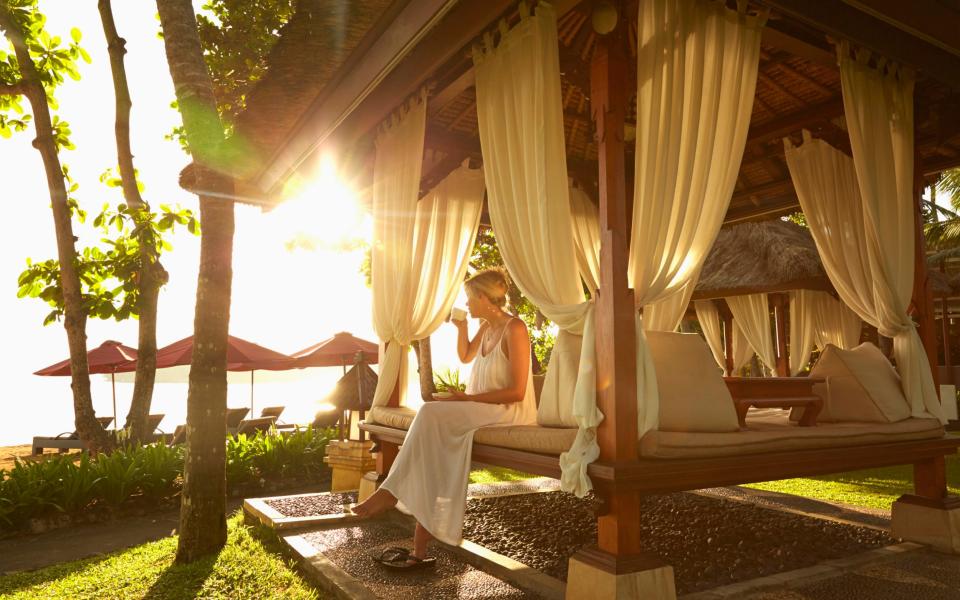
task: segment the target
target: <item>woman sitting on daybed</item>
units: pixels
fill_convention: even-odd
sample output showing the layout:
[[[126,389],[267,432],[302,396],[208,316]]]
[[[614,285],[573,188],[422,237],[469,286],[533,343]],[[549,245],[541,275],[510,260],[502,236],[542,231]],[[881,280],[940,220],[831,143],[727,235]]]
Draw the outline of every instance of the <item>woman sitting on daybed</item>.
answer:
[[[399,549],[382,563],[398,568],[413,568],[431,564],[434,559],[426,559],[427,543],[434,538],[453,545],[460,544],[464,514],[473,435],[478,428],[487,426],[535,424],[537,411],[532,379],[528,332],[524,323],[504,310],[508,285],[506,275],[500,270],[490,269],[479,272],[465,283],[469,313],[482,322],[477,335],[470,339],[465,319],[452,320],[458,331],[458,355],[464,363],[476,359],[465,393],[433,394],[434,401],[423,405],[413,421],[388,476],[373,495],[353,509],[359,516],[371,516],[395,506],[413,515],[417,521],[412,553]]]

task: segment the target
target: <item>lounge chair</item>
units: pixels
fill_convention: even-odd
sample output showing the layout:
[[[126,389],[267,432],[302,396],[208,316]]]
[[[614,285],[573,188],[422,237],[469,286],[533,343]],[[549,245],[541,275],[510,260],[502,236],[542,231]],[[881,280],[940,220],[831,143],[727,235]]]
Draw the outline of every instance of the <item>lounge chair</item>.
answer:
[[[246,419],[240,422],[239,426],[237,428],[235,435],[246,434],[252,434],[261,431],[268,432],[275,422],[275,417],[259,417],[261,418]]]
[[[232,434],[236,433],[241,422],[242,422],[249,412],[249,408],[226,408],[226,425],[228,434]]]
[[[87,444],[78,438],[76,431],[71,432],[64,432],[54,437],[40,436],[34,436],[32,444],[32,455],[42,455],[45,448],[57,449],[60,453],[64,453],[71,449],[87,450]],[[95,418],[105,430],[114,420],[112,416],[104,416]]]
[[[286,406],[273,406],[262,408],[260,416],[261,418],[266,417],[273,417],[278,420],[280,416],[284,411]]]

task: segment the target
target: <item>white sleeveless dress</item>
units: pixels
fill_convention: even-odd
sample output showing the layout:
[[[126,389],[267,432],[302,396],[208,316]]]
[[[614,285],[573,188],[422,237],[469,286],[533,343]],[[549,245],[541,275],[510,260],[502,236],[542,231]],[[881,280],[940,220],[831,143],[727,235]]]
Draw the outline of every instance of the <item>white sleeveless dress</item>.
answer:
[[[532,373],[528,373],[526,390],[522,401],[509,404],[493,404],[465,401],[438,401],[425,403],[419,410],[410,427],[405,440],[387,477],[381,485],[398,499],[398,509],[411,515],[438,540],[455,546],[461,541],[474,431],[481,427],[535,424],[537,412],[533,386]],[[502,339],[485,357],[482,353],[483,343],[476,358],[466,390],[468,395],[504,389],[511,384],[510,363],[502,348]]]

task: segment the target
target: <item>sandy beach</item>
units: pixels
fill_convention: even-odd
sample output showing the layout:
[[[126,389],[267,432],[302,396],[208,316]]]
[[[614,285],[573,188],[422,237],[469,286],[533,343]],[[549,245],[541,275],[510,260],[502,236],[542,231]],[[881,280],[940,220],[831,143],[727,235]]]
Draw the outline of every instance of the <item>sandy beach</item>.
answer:
[[[21,444],[23,445],[0,446],[0,470],[11,470],[14,466],[16,457],[31,457],[32,446],[29,444]],[[45,455],[55,454],[57,450],[48,450]],[[78,453],[80,450],[71,450],[70,453]]]

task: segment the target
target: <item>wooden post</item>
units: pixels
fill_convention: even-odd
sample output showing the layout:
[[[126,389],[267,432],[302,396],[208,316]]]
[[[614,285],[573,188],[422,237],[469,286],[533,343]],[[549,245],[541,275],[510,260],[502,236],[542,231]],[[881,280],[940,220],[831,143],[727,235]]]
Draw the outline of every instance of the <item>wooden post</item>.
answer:
[[[787,344],[787,305],[788,303],[786,294],[777,293],[770,295],[770,299],[774,312],[776,335],[776,347],[777,351],[776,364],[777,375],[781,377],[790,377],[789,358]]]
[[[926,260],[926,246],[923,230],[923,221],[921,211],[923,191],[925,184],[919,152],[915,142],[914,185],[915,259],[914,286],[912,300],[915,320],[918,324],[919,334],[928,356],[935,387],[939,395],[939,387],[938,382],[939,376],[937,366],[939,361],[937,356],[935,322],[932,289],[928,276]]]
[[[636,404],[635,311],[633,295],[627,283],[629,241],[626,230],[632,217],[625,186],[624,122],[628,98],[626,87],[627,63],[622,41],[623,14],[614,33],[599,37],[591,66],[592,110],[596,125],[599,169],[599,211],[601,238],[600,263],[600,286],[595,311],[597,358],[598,405],[605,418],[598,431],[601,462],[637,461],[637,408]],[[601,550],[616,555],[639,554],[639,497],[633,493],[617,493],[610,500],[610,512],[598,521],[598,544]]]
[[[633,294],[627,283],[629,240],[628,229],[632,214],[626,186],[624,127],[629,95],[625,45],[627,20],[623,2],[618,2],[619,16],[615,30],[605,35],[599,35],[591,64],[591,106],[595,124],[599,167],[600,285],[595,304],[597,384],[597,404],[605,418],[598,428],[599,463],[616,464],[618,468],[638,461],[638,430],[635,330],[636,311]],[[672,569],[640,551],[640,492],[621,489],[615,483],[598,490],[604,501],[604,512],[598,519],[598,546],[582,549],[570,561],[566,598],[675,598]]]
[[[715,301],[723,321],[725,361],[725,370],[727,376],[734,376],[734,352],[733,347],[734,329],[734,325],[731,311],[724,301]]]
[[[943,384],[954,384],[952,361],[952,354],[950,344],[949,309],[949,300],[948,296],[941,297],[941,327],[943,340],[944,360],[944,380],[940,382]],[[940,273],[945,273],[945,262],[941,260],[939,267]]]
[[[960,554],[960,498],[947,495],[945,456],[934,456],[914,464],[914,494],[901,496],[892,506],[891,532],[896,537],[933,546],[936,550]],[[924,184],[923,171],[915,142],[914,185],[915,261],[914,288],[912,302],[914,317],[919,325],[919,332],[929,359],[935,387],[939,394],[937,363],[936,339],[932,291],[927,273],[925,244],[921,209]]]

